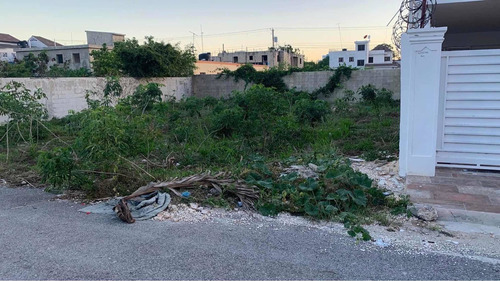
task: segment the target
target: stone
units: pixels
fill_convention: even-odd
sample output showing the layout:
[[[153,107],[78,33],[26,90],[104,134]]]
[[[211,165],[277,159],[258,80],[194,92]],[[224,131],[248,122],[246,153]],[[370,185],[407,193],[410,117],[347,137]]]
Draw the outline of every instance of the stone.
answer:
[[[418,218],[425,221],[436,221],[438,217],[438,215],[437,211],[433,207],[426,205],[422,206],[412,206],[407,209],[413,214],[411,215],[413,215]]]
[[[209,193],[216,196],[220,195],[219,189],[218,191],[216,188],[211,188],[209,191]]]
[[[197,210],[199,206],[197,205],[199,204],[193,203],[189,203],[190,208]]]

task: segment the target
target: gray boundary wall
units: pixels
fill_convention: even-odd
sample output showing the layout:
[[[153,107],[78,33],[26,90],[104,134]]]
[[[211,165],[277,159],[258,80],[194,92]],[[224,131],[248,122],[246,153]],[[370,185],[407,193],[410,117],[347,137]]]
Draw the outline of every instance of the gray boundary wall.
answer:
[[[351,78],[343,83],[341,88],[337,89],[327,100],[332,100],[344,96],[345,90],[351,90],[355,92],[362,86],[371,84],[379,88],[385,88],[392,91],[395,99],[400,99],[400,69],[372,69],[368,70],[358,70],[353,72]],[[226,79],[223,77],[217,80],[217,75],[198,75],[193,77],[193,96],[200,97],[205,97],[209,96],[216,97],[221,97],[230,95],[234,91],[243,91],[246,84],[242,81],[235,82],[233,78]],[[301,91],[311,92],[326,85],[329,79],[334,73],[333,71],[324,71],[320,72],[296,72],[282,78],[289,89],[295,89]]]
[[[90,78],[0,78],[0,87],[13,80],[23,83],[29,89],[41,88],[48,98],[43,102],[47,107],[50,116],[59,118],[67,115],[69,111],[80,111],[88,107],[84,98],[88,90],[102,93],[106,83],[106,78],[88,77]],[[216,79],[217,75],[198,75],[191,77],[138,79],[132,78],[121,78],[120,82],[123,88],[123,97],[132,94],[138,85],[153,82],[162,84],[163,98],[173,97],[180,99],[193,96],[198,97],[221,97],[230,95],[234,91],[244,91],[245,85],[244,81],[235,82],[233,78],[225,79]],[[343,83],[343,87],[335,91],[327,100],[331,100],[343,96],[346,89],[355,91],[362,86],[371,84],[379,88],[386,88],[394,92],[394,99],[400,99],[400,69],[377,69],[375,70],[360,70],[354,71],[351,78]],[[294,88],[298,90],[311,92],[326,85],[333,72],[328,70],[321,72],[299,72],[283,77],[284,81],[290,89]]]
[[[87,108],[87,104],[85,98],[87,91],[94,91],[98,93],[102,93],[106,83],[106,78],[88,77],[90,78],[0,78],[0,87],[13,80],[24,84],[27,89],[34,90],[40,87],[46,95],[47,99],[43,101],[48,110],[50,117],[63,117],[67,115],[70,110],[77,112]],[[139,84],[146,84],[149,82],[155,82],[163,85],[161,89],[163,93],[163,98],[175,97],[177,100],[191,95],[192,77],[182,77],[180,78],[159,78],[145,79],[121,78],[120,83],[123,89],[123,96],[131,95]]]

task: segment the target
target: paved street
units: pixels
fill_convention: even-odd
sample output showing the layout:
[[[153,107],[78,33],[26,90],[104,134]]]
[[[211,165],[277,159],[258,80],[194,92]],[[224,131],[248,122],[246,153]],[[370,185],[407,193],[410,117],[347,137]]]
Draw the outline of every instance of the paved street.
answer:
[[[313,279],[500,279],[500,266],[464,258],[432,254],[413,254],[393,247],[377,248],[371,243],[358,243],[343,235],[332,234],[322,230],[296,226],[286,226],[270,223],[258,227],[221,222],[197,224],[148,221],[127,225],[111,216],[88,214],[77,212],[81,205],[66,201],[49,201],[53,196],[40,190],[0,188],[0,279]]]

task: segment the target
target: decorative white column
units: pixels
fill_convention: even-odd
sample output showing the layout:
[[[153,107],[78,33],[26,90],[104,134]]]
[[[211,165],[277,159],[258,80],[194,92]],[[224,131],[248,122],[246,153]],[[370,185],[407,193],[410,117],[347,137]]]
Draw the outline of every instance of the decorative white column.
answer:
[[[435,176],[438,121],[438,114],[440,83],[441,55],[442,45],[447,28],[429,28],[411,29],[401,37],[401,112],[400,135],[400,176],[410,175]]]

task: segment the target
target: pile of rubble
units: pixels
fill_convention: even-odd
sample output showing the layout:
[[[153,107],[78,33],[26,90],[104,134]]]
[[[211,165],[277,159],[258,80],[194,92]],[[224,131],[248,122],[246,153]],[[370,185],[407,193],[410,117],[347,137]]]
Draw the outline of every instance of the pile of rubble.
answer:
[[[212,221],[220,219],[229,219],[237,221],[241,223],[250,222],[254,216],[258,216],[258,214],[241,210],[242,209],[236,208],[232,211],[221,208],[213,208],[200,206],[199,204],[191,203],[189,205],[183,204],[171,205],[164,211],[158,214],[153,220],[160,221],[183,222],[194,223],[199,222]]]
[[[362,159],[354,158],[350,158],[351,163],[351,167],[355,170],[365,174],[371,179],[377,183],[380,188],[384,188],[392,192],[397,195],[402,194],[405,186],[405,182],[403,178],[398,175],[399,167],[398,161],[393,161],[391,162],[383,160],[370,161],[366,161]]]

